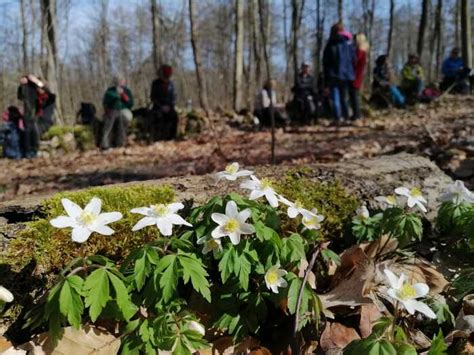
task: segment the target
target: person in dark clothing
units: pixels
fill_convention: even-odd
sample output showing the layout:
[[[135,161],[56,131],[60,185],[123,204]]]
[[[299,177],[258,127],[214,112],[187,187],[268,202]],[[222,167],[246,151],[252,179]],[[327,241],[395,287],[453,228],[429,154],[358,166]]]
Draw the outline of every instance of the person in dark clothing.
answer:
[[[453,86],[452,90],[454,93],[467,94],[469,91],[468,77],[471,69],[465,67],[464,61],[459,55],[459,48],[453,48],[451,52],[449,57],[443,62],[442,69],[443,79],[440,85],[440,89],[443,91],[449,90],[448,89]]]
[[[101,149],[105,150],[111,147],[121,147],[125,145],[127,136],[128,118],[127,116],[133,106],[133,98],[131,90],[126,85],[126,80],[119,76],[113,80],[113,85],[106,90],[103,100],[104,112],[105,110],[101,143]]]
[[[36,111],[37,123],[40,136],[44,134],[54,123],[54,114],[56,95],[50,91],[49,87],[48,87],[45,82],[43,87],[37,87],[37,104]]]
[[[103,122],[97,118],[97,112],[96,108],[94,104],[85,102],[81,102],[79,111],[76,114],[76,123],[79,124],[91,127],[94,135],[95,141],[95,145],[100,148],[103,126]]]
[[[20,84],[17,95],[19,100],[23,102],[24,129],[23,152],[25,158],[32,158],[36,157],[39,147],[40,133],[38,128],[36,116],[37,100],[37,88],[45,86],[38,78],[33,75],[30,75],[20,78]]]
[[[168,65],[162,65],[159,72],[159,77],[152,82],[150,97],[153,104],[150,123],[151,135],[152,140],[156,141],[161,139],[166,140],[174,139],[177,134],[178,116],[175,107],[177,97],[175,87],[173,82],[171,79],[173,72],[172,67]]]
[[[23,119],[22,115],[19,110],[16,106],[8,106],[8,111],[4,113],[4,123],[0,131],[0,141],[2,142],[2,146],[3,156],[7,158],[14,159],[21,159],[23,156],[22,147],[24,131],[23,128]]]
[[[294,102],[296,106],[297,112],[301,115],[301,119],[303,124],[308,124],[316,113],[317,97],[314,90],[314,79],[310,72],[310,66],[308,62],[303,62],[299,73],[296,79],[295,85],[293,89],[294,93]]]
[[[355,78],[354,68],[355,56],[355,49],[351,41],[340,22],[332,26],[330,37],[323,53],[323,61],[324,75],[326,84],[329,88],[333,107],[333,116],[337,123],[344,119],[349,119],[348,107],[346,98],[349,86]]]
[[[406,99],[394,82],[395,80],[395,76],[391,67],[388,61],[387,55],[380,55],[376,60],[376,65],[373,71],[372,96],[371,101],[375,101],[375,97],[380,96],[384,98],[387,92],[390,96],[389,103],[393,103],[396,107],[404,107]]]
[[[261,127],[271,127],[271,111],[273,108],[273,112],[275,124],[276,127],[285,127],[287,123],[284,110],[284,106],[277,101],[277,93],[275,89],[276,85],[275,80],[268,80],[258,94],[256,99],[254,115],[259,119]],[[270,97],[271,99],[271,106],[270,103]]]

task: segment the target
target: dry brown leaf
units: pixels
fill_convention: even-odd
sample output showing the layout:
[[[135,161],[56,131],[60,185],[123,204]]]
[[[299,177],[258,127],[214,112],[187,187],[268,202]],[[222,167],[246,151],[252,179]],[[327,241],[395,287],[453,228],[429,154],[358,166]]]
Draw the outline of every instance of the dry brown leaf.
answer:
[[[348,345],[351,341],[361,339],[355,329],[347,327],[339,323],[335,322],[332,323],[328,322],[321,336],[320,343],[321,348],[324,352],[330,349],[338,348],[342,349]]]
[[[0,336],[0,353],[1,353],[10,348],[13,346],[11,342],[4,337],[2,336]]]
[[[371,334],[373,325],[379,318],[383,316],[375,304],[370,304],[366,305],[362,305],[360,312],[360,319],[359,328],[362,338],[366,338]]]
[[[47,333],[43,333],[37,336],[31,341],[18,347],[27,351],[32,354],[65,355],[114,355],[118,353],[120,346],[120,340],[107,332],[91,326],[84,326],[83,328],[77,329],[70,327],[64,328],[64,332],[56,347],[53,347],[51,339]]]

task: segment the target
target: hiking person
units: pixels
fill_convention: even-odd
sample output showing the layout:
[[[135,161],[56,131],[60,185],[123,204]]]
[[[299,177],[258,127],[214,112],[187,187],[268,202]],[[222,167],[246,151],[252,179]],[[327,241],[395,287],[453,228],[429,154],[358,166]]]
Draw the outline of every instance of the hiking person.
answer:
[[[401,87],[404,92],[407,96],[414,97],[418,98],[422,93],[424,88],[424,72],[422,67],[418,56],[414,54],[410,54],[407,62],[403,68],[401,73],[402,77]]]
[[[302,64],[293,89],[294,95],[294,101],[297,110],[301,117],[303,124],[309,124],[316,112],[317,98],[314,89],[314,79],[311,74],[311,70],[310,66],[308,62],[303,62]]]
[[[54,123],[54,115],[55,103],[56,95],[51,92],[46,82],[43,82],[43,87],[37,87],[37,102],[36,111],[37,123],[40,136],[44,134]]]
[[[131,90],[126,85],[126,80],[120,76],[116,76],[113,81],[112,86],[107,89],[103,97],[104,115],[101,145],[101,149],[105,150],[111,147],[123,147],[126,143],[128,124],[132,117],[130,117],[131,113],[130,109],[133,107],[133,98]]]
[[[354,70],[355,54],[355,50],[351,40],[348,36],[341,22],[338,22],[331,27],[330,37],[323,52],[323,60],[324,76],[326,85],[329,89],[333,108],[333,115],[336,122],[340,122],[344,119],[348,119],[349,116],[346,98],[349,87],[355,78]]]
[[[24,157],[29,158],[36,158],[39,147],[40,134],[38,128],[36,116],[37,106],[37,87],[43,87],[44,85],[36,76],[29,74],[31,75],[24,76],[20,78],[20,84],[17,93],[18,99],[23,102],[23,111],[24,133],[23,145],[22,150]]]
[[[352,115],[351,119],[356,120],[361,117],[361,113],[360,92],[364,80],[365,70],[367,63],[367,55],[369,48],[369,44],[364,34],[360,33],[355,36],[356,52],[354,66],[354,70],[355,78],[353,82],[349,86],[349,97],[352,110]]]
[[[390,102],[399,107],[404,107],[406,99],[399,89],[395,84],[395,76],[393,71],[388,60],[388,55],[380,55],[376,60],[376,65],[373,71],[373,79],[372,88],[373,94],[371,100],[378,95],[384,97],[387,92],[390,96]]]
[[[3,118],[4,122],[0,131],[0,140],[2,143],[2,152],[4,157],[12,159],[20,159],[23,157],[22,146],[23,139],[24,134],[23,117],[19,109],[15,106],[9,106],[7,111],[3,113]]]
[[[453,92],[463,94],[467,94],[469,90],[469,85],[467,80],[471,69],[465,67],[464,60],[460,57],[459,52],[459,48],[455,47],[452,50],[448,58],[445,59],[443,63],[442,68],[443,79],[440,85],[440,89],[443,91],[449,90],[448,89],[453,86]]]
[[[284,127],[287,121],[285,115],[283,111],[285,107],[280,103],[278,103],[276,89],[275,91],[276,84],[275,80],[267,80],[264,85],[257,95],[254,115],[259,119],[261,127],[271,127],[271,116],[270,97],[273,108],[273,113],[276,127]]]
[[[150,97],[153,104],[152,111],[151,134],[152,140],[156,141],[160,139],[169,140],[174,139],[177,133],[178,117],[175,107],[177,97],[175,87],[173,82],[171,79],[173,72],[171,65],[162,65],[159,71],[159,77],[152,82]]]

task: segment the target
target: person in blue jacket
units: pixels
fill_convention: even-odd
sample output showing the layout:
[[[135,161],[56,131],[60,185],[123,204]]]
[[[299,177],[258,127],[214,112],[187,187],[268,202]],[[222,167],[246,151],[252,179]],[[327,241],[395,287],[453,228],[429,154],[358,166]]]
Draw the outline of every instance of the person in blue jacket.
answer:
[[[349,119],[349,114],[348,110],[347,97],[349,86],[355,78],[354,68],[355,56],[355,48],[351,39],[344,30],[343,24],[339,22],[332,26],[330,36],[323,53],[323,62],[325,85],[329,87],[333,110],[333,115],[336,122],[340,122],[344,119]]]
[[[443,63],[442,68],[443,79],[440,86],[441,90],[444,91],[448,90],[450,87],[454,85],[453,92],[457,92],[463,94],[467,94],[469,90],[469,86],[467,82],[467,78],[471,69],[466,68],[463,60],[459,54],[459,48],[454,47],[452,50],[449,57],[445,59]]]

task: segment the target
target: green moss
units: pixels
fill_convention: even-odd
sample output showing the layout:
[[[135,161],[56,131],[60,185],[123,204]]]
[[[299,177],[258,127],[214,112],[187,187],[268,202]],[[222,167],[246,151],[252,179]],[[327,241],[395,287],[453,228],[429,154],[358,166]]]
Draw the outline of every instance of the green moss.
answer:
[[[322,224],[321,233],[325,238],[330,239],[338,238],[342,237],[345,227],[351,220],[354,215],[356,210],[360,203],[357,197],[348,193],[339,181],[323,182],[316,181],[304,176],[308,174],[308,169],[304,168],[297,171],[291,171],[281,180],[275,183],[277,191],[290,200],[294,201],[299,200],[305,208],[309,209],[316,208],[325,218]],[[286,222],[289,223],[296,223],[293,219]],[[290,225],[285,228],[293,228]]]
[[[155,186],[136,185],[128,187],[93,188],[81,191],[60,193],[45,201],[41,204],[42,217],[27,223],[25,229],[18,233],[17,237],[11,243],[3,259],[17,268],[22,267],[32,260],[37,264],[37,270],[42,273],[58,270],[75,258],[98,254],[104,255],[116,260],[120,260],[128,255],[133,248],[158,238],[159,234],[157,228],[146,228],[137,232],[130,232],[133,225],[140,219],[140,215],[130,213],[131,209],[135,207],[147,206],[151,204],[172,202],[174,198],[174,190],[168,186]],[[110,225],[116,232],[110,236],[105,236],[93,233],[87,242],[81,244],[71,241],[71,229],[57,229],[51,226],[49,222],[52,218],[65,214],[61,201],[62,198],[67,198],[84,207],[93,196],[102,199],[102,212],[119,211],[124,215],[122,219]]]
[[[66,150],[70,149],[64,142],[64,135],[68,133],[72,133],[76,142],[78,149],[83,151],[93,149],[95,146],[95,139],[93,131],[90,126],[80,125],[71,126],[65,125],[52,125],[48,131],[44,133],[42,139],[49,140],[55,137],[59,138],[60,147]]]

